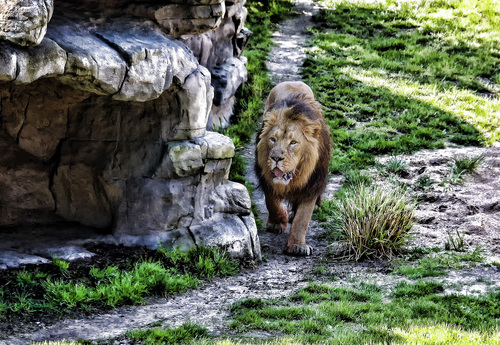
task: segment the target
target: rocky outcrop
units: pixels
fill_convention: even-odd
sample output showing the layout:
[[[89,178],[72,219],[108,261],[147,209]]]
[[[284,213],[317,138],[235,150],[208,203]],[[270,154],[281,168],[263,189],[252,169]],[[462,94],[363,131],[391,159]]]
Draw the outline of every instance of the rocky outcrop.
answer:
[[[43,39],[47,29],[47,25],[51,18],[53,13],[53,0],[3,0],[0,9],[0,39],[5,39],[21,46],[31,46],[38,45]]]
[[[241,185],[226,181],[235,148],[230,139],[206,129],[228,121],[237,88],[246,80],[245,60],[239,56],[248,36],[243,27],[246,11],[242,2],[225,2],[217,0],[159,1],[107,0],[67,0],[56,3],[53,17],[51,1],[24,0],[20,2],[30,8],[38,6],[39,11],[32,10],[31,22],[37,23],[37,41],[8,32],[5,28],[13,28],[26,34],[32,31],[29,22],[23,30],[12,23],[0,23],[0,77],[0,227],[65,220],[101,229],[111,229],[117,241],[128,245],[145,244],[154,247],[161,243],[170,246],[204,244],[225,246],[234,256],[260,258],[260,251],[247,191]]]

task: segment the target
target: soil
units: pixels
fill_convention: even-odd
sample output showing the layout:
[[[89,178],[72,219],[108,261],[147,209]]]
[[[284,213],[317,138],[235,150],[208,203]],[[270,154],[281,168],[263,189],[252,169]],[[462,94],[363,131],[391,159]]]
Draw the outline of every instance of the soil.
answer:
[[[230,304],[245,298],[258,298],[267,299],[289,295],[313,281],[328,280],[330,284],[350,285],[359,280],[390,286],[405,278],[390,274],[388,263],[384,261],[369,261],[361,262],[325,260],[331,251],[330,243],[322,235],[323,229],[313,221],[308,234],[308,243],[314,247],[314,255],[307,257],[293,257],[282,254],[287,234],[280,235],[264,232],[259,233],[264,261],[255,268],[247,268],[235,277],[217,278],[199,288],[177,296],[148,300],[146,305],[125,307],[102,311],[94,314],[57,320],[53,318],[0,326],[0,344],[10,345],[25,344],[34,341],[88,339],[114,339],[116,344],[130,344],[123,334],[128,330],[144,327],[159,322],[166,327],[176,327],[189,320],[205,327],[214,335],[230,334]],[[451,271],[444,279],[451,286],[445,293],[479,294],[500,286],[500,271],[498,267],[487,263],[500,262],[500,147],[482,148],[456,148],[431,151],[424,151],[401,158],[407,163],[404,175],[397,178],[401,183],[407,184],[420,201],[416,214],[417,223],[414,228],[413,247],[444,247],[449,238],[448,232],[455,236],[457,229],[471,249],[479,245],[485,250],[486,262],[471,268]],[[312,0],[298,0],[294,9],[297,14],[280,25],[273,37],[277,45],[272,51],[268,66],[275,82],[287,80],[300,80],[299,69],[305,54],[302,48],[307,38],[306,28],[311,26],[311,16],[317,9]],[[486,157],[476,173],[466,176],[463,184],[439,184],[448,177],[453,158],[461,155],[474,156],[482,154]],[[92,260],[114,263],[142,252],[121,248],[113,252],[108,248]],[[342,182],[342,176],[335,176],[330,179],[324,198],[331,198]],[[260,211],[260,216],[265,222],[266,212],[262,194],[258,188],[252,196]],[[425,175],[437,182],[420,189],[414,188],[419,178]],[[256,184],[256,179],[251,173],[253,150],[251,146],[245,152],[249,162],[249,179]],[[273,335],[257,331],[246,335],[265,338]],[[392,157],[381,157],[380,162],[384,163]],[[90,266],[91,259],[80,261]]]

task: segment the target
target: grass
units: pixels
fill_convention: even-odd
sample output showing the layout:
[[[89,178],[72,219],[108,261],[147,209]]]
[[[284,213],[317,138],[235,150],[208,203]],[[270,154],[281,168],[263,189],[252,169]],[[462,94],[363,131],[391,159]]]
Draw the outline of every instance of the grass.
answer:
[[[69,263],[59,259],[53,261],[53,269],[43,272],[38,269],[31,271],[22,270],[17,273],[14,280],[4,283],[0,289],[0,321],[8,321],[17,318],[41,317],[43,315],[63,315],[77,312],[86,312],[126,305],[143,304],[147,296],[167,296],[180,293],[200,285],[203,281],[218,276],[232,275],[238,272],[239,264],[218,248],[194,247],[186,252],[178,250],[169,251],[161,249],[152,257],[146,258],[130,264],[124,269],[116,266],[92,267],[86,272],[73,272]]]
[[[484,155],[479,155],[475,157],[462,156],[464,157],[453,157],[453,164],[449,171],[448,175],[441,183],[441,185],[452,184],[463,184],[465,175],[470,174],[476,173],[477,169],[482,163],[484,159]]]
[[[189,344],[197,339],[206,337],[208,333],[207,329],[191,323],[186,323],[176,329],[162,328],[143,329],[128,331],[125,335],[135,341],[145,345],[164,344]]]
[[[442,338],[442,344],[453,344],[457,337],[474,334],[474,338],[489,344],[498,344],[500,307],[499,292],[480,297],[471,297],[451,295],[441,295],[444,289],[443,283],[420,281],[416,283],[399,283],[392,291],[369,284],[360,284],[356,288],[338,287],[313,283],[288,297],[276,300],[265,301],[258,299],[249,299],[236,303],[232,308],[234,321],[230,326],[238,332],[246,332],[252,330],[260,330],[288,337],[298,343],[327,343],[332,344],[359,343],[409,343],[425,330],[434,337],[443,336],[442,329],[449,329],[451,334]]]
[[[450,250],[461,252],[465,251],[467,245],[464,239],[464,234],[460,234],[460,233],[457,229],[456,232],[456,239],[449,231],[448,236],[448,240],[445,244],[445,249]]]
[[[334,212],[343,241],[348,245],[350,254],[356,261],[364,257],[384,257],[389,258],[407,245],[409,240],[410,231],[413,225],[413,212],[416,206],[407,197],[404,191],[398,188],[387,189],[374,184],[369,186],[362,184],[346,189],[344,196],[340,199]]]
[[[455,173],[460,175],[466,173],[470,174],[475,173],[480,165],[483,161],[484,159],[484,155],[479,155],[475,157],[454,157],[454,164],[453,169],[457,172]]]
[[[393,156],[384,164],[379,163],[375,165],[377,168],[383,175],[388,176],[392,174],[399,176],[404,177],[406,173],[407,164],[403,159],[398,156]]]
[[[430,279],[433,275],[416,275],[409,278],[414,281],[396,280],[389,284],[383,281],[368,283],[355,280],[343,286],[336,286],[314,282],[290,295],[272,299],[250,298],[235,302],[231,307],[230,336],[215,336],[205,328],[188,322],[176,328],[169,328],[157,323],[147,328],[129,331],[120,339],[126,339],[130,342],[150,345],[171,344],[227,345],[248,344],[290,345],[301,344],[489,344],[500,344],[500,290],[492,291],[481,296],[465,296],[446,293],[446,283]],[[479,247],[472,252],[444,252],[438,248],[417,248],[407,253],[405,259],[423,267],[427,259],[431,258],[440,265],[439,276],[448,269],[459,267],[466,262],[478,262],[485,260]],[[66,342],[50,342],[42,345],[68,345],[74,343]],[[259,333],[267,335],[263,338],[252,338],[249,334]],[[96,271],[98,276],[104,277],[109,274]],[[103,340],[102,344],[111,344],[113,340]],[[83,341],[75,343],[91,344]]]
[[[471,252],[443,252],[431,253],[411,264],[408,259],[400,261],[395,260],[392,263],[395,273],[400,274],[410,279],[418,279],[430,277],[436,277],[445,276],[449,269],[460,269],[472,267],[481,262],[485,261],[484,253],[481,247],[477,247]]]
[[[334,173],[363,168],[374,164],[375,155],[409,153],[426,148],[442,148],[448,142],[464,145],[490,144],[500,139],[500,102],[498,98],[500,79],[500,30],[500,5],[495,1],[463,1],[447,0],[411,1],[399,0],[355,1],[333,0],[325,3],[328,7],[315,16],[316,26],[312,31],[313,36],[309,42],[309,53],[303,67],[304,78],[313,89],[324,107],[335,145],[329,170]]]

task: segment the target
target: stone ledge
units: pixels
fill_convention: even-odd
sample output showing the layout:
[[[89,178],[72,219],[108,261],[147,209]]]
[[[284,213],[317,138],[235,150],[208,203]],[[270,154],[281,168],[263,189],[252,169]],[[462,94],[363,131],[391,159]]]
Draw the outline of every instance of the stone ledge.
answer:
[[[95,26],[88,22],[54,17],[48,29],[46,37],[38,47],[26,48],[13,46],[6,42],[0,42],[0,71],[0,81],[11,82],[18,84],[31,83],[41,78],[51,77],[75,88],[101,95],[109,95],[118,100],[143,102],[157,98],[173,84],[174,79],[184,82],[186,78],[198,69],[198,63],[188,48],[183,44],[158,31],[153,23],[149,22],[118,19]]]
[[[225,1],[219,0],[210,4],[200,4],[178,3],[162,5],[162,4],[151,6],[152,5],[136,4],[129,7],[128,12],[133,15],[150,19],[156,22],[165,32],[174,37],[178,37],[182,35],[190,35],[202,33],[216,29],[221,23],[222,19],[226,13]]]

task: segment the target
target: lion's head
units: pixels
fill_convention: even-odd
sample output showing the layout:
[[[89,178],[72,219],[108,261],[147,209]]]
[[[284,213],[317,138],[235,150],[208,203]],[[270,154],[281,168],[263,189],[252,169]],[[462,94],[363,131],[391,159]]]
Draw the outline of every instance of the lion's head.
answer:
[[[291,106],[284,105],[270,109],[266,109],[263,120],[263,126],[259,136],[257,145],[258,161],[263,177],[278,190],[282,190],[293,187],[300,188],[307,183],[318,162],[321,142],[319,139],[322,126],[321,110],[318,110],[319,105],[306,103],[298,98]]]

